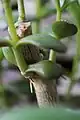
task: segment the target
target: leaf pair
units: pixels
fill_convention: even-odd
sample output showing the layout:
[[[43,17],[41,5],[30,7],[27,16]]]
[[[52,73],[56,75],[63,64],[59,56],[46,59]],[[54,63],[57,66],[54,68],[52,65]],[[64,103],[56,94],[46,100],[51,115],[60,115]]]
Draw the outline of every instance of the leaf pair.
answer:
[[[61,22],[55,22],[53,25],[53,31],[55,35],[56,36],[57,36],[56,38],[52,36],[48,34],[49,35],[45,34],[36,34],[28,36],[20,40],[16,45],[16,49],[20,48],[22,46],[30,44],[34,45],[41,48],[49,49],[53,49],[55,51],[60,52],[64,52],[66,51],[66,47],[59,41],[55,38],[61,39],[61,38],[69,36],[76,34],[77,30],[76,26],[68,23],[64,21],[59,21]],[[25,74],[28,74],[29,72],[33,72],[37,73],[40,77],[47,79],[50,79],[57,78],[61,75],[62,71],[62,68],[56,64],[51,63],[53,62],[47,61],[41,61],[41,62],[31,65],[30,64],[28,70],[25,71]],[[3,52],[7,60],[11,62],[16,65],[16,62],[15,57],[13,53],[12,48],[3,48]],[[69,32],[66,31],[69,29]],[[57,75],[56,73],[55,71],[57,71]],[[65,34],[64,32],[65,30]]]

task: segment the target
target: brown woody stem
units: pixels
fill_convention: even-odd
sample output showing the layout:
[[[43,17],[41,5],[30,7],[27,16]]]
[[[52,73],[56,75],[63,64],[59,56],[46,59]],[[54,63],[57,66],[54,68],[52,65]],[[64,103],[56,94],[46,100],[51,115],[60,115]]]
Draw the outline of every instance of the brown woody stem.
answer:
[[[33,87],[34,86],[37,98],[38,104],[40,108],[47,107],[51,107],[56,105],[57,98],[56,94],[57,96],[56,86],[57,85],[52,82],[54,81],[48,80],[42,80],[38,78],[37,80],[35,79],[33,83]]]
[[[39,107],[41,108],[46,107],[50,107],[51,105],[51,107],[55,105],[56,104],[56,100],[57,92],[55,83],[52,82],[54,81],[48,80],[44,80],[39,77],[37,77],[37,78],[33,76],[32,79],[34,78],[33,82],[34,80],[33,84],[35,91],[38,103]],[[41,32],[40,31],[40,27],[39,29],[40,21],[36,21],[35,23],[33,22],[32,26],[32,30],[33,34]],[[36,0],[36,6],[37,4],[36,9],[37,9],[36,12],[37,10],[36,16],[38,17],[39,14],[41,9],[41,2],[40,4],[41,1],[40,0]]]

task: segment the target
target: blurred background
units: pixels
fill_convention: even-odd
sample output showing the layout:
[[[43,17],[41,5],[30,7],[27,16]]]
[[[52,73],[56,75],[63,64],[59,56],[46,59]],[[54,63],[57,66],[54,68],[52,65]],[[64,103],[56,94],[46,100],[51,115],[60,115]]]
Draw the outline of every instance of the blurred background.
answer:
[[[29,106],[33,106],[36,105],[37,107],[36,96],[34,90],[32,94],[30,91],[30,86],[28,81],[22,76],[21,75],[17,67],[11,64],[4,58],[0,63],[0,108],[6,107],[8,108],[17,107],[21,107],[25,105]],[[61,77],[58,81],[57,84],[57,89],[60,100],[60,104],[66,106],[68,106],[74,108],[80,108],[80,81],[78,81],[72,89],[71,92],[71,96],[69,100],[66,100],[65,96],[70,82],[70,78],[66,75],[64,75],[65,79]],[[61,54],[57,53],[57,63],[59,63],[65,68],[70,71],[71,71],[72,68],[73,58],[76,52],[76,45],[75,36],[67,38],[66,39],[64,42],[65,45],[67,45],[68,49],[66,53],[67,54]],[[4,11],[0,0],[0,35],[1,37],[6,36],[8,36],[8,33],[7,28],[8,28],[6,20],[4,15]],[[24,0],[25,6],[26,18],[35,16],[36,11],[35,8],[35,0]],[[55,21],[56,15],[57,14],[51,14],[50,16],[41,20],[40,26],[41,32],[45,32],[45,28],[47,30],[49,25],[54,21]],[[16,0],[11,0],[11,6],[13,11],[13,15],[14,21],[15,23],[17,21],[18,17],[17,5]],[[54,8],[55,10],[55,5],[54,0],[45,0],[46,4],[46,6],[50,9]],[[68,13],[65,11],[63,14],[62,19],[69,21],[73,21],[70,17]],[[61,5],[63,2],[63,0],[62,0]]]

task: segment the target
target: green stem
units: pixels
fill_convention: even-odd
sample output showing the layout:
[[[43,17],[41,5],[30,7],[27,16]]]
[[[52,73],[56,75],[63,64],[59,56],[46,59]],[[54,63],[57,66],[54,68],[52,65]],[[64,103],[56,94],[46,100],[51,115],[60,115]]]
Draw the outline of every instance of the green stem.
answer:
[[[5,90],[2,82],[0,78],[0,109],[5,108],[7,108],[8,107],[5,94]]]
[[[76,74],[78,71],[79,60],[80,54],[80,7],[77,1],[74,1],[73,3],[68,6],[68,10],[73,16],[76,22],[77,28],[78,28],[78,32],[76,36],[76,55],[74,56],[73,63],[72,71],[71,76],[71,84],[69,86],[67,94],[68,98],[70,97],[70,92],[73,86],[76,84],[78,77],[76,75],[78,74]]]
[[[62,7],[61,6],[61,11],[62,13],[65,9],[65,7],[66,9],[69,4],[71,2],[69,0],[65,0]]]
[[[33,34],[38,33],[39,33],[40,29],[40,20],[33,22],[32,23],[32,32]],[[41,4],[41,0],[36,0],[36,16],[37,18],[40,14]]]
[[[77,72],[78,68],[79,61],[80,53],[80,29],[79,27],[78,32],[76,36],[76,43],[77,41],[76,50],[76,54],[74,58],[72,71],[72,78],[75,79],[74,77],[76,72]]]
[[[16,32],[14,25],[12,14],[12,11],[10,5],[10,0],[3,0],[3,6],[5,11],[5,15],[7,19],[8,24],[10,33],[10,35],[14,44],[19,40],[17,35]]]
[[[61,19],[61,11],[60,4],[60,0],[56,0],[56,6],[57,12],[56,21],[60,21]]]
[[[41,8],[41,0],[36,0],[36,15],[38,16],[40,12]]]
[[[13,50],[17,64],[22,74],[28,67],[28,66],[25,61],[23,56],[19,49],[17,49],[15,48],[15,44],[16,44],[18,40],[19,42],[19,39],[17,35],[16,30],[14,26],[12,15],[12,10],[10,6],[10,0],[3,0],[3,2],[5,13],[7,20],[10,32],[11,39],[16,43],[14,44],[13,45]]]
[[[80,29],[78,29],[78,34],[77,32],[76,39],[77,44],[76,47],[77,45],[76,50],[76,55],[74,56],[73,63],[72,71],[71,76],[71,82],[68,88],[67,94],[66,97],[68,100],[70,97],[70,92],[73,86],[76,84],[77,80],[78,79],[80,79],[76,77],[78,76],[76,76],[78,71],[79,60],[80,54]]]
[[[18,4],[18,8],[19,16],[18,21],[21,21],[25,19],[25,13],[24,4],[24,0],[17,0]]]
[[[32,33],[34,34],[39,33],[40,29],[40,24],[39,26],[40,22],[39,20],[37,21],[32,22]]]
[[[6,107],[6,101],[4,93],[4,89],[2,77],[2,66],[0,62],[0,108]]]
[[[58,0],[56,0],[56,6],[57,12],[56,21],[60,21],[61,19],[61,14],[60,5],[60,1]],[[49,59],[51,61],[55,61],[56,53],[52,50],[50,50]]]
[[[51,61],[55,61],[54,58],[55,60],[56,54],[52,49],[50,50],[49,59]]]
[[[0,64],[0,109],[5,109],[10,107],[9,104],[9,102],[6,95],[7,94],[6,90],[4,86],[3,79],[3,74],[4,70],[1,63]]]

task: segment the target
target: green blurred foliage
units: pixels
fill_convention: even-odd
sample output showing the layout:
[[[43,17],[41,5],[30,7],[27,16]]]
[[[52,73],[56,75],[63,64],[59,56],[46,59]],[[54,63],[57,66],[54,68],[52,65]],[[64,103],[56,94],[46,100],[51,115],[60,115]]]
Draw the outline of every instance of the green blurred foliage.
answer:
[[[71,110],[66,108],[67,109],[63,108],[58,108],[60,107],[56,108],[50,108],[42,109],[34,108],[22,107],[24,108],[14,109],[9,111],[5,114],[2,116],[0,120],[54,120],[52,119],[57,120],[80,120],[80,111]]]

